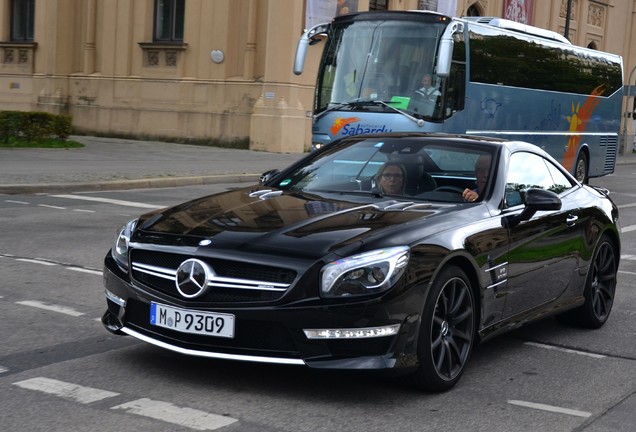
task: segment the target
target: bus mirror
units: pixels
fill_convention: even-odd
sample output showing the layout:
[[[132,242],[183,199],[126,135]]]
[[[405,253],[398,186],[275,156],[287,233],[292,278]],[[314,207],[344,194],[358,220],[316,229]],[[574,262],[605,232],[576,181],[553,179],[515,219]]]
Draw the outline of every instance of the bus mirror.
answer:
[[[329,23],[323,23],[315,26],[304,32],[299,41],[297,47],[294,64],[294,68],[293,70],[294,74],[299,75],[303,72],[308,46],[319,42],[320,40],[318,36],[325,35],[329,26]]]
[[[299,75],[303,73],[305,59],[308,45],[309,45],[309,39],[304,38],[304,34],[299,41],[297,47],[293,70],[294,74]]]
[[[436,69],[436,75],[441,78],[448,77],[450,73],[453,51],[453,35],[458,32],[463,31],[463,25],[458,22],[452,22],[445,30],[440,40]]]

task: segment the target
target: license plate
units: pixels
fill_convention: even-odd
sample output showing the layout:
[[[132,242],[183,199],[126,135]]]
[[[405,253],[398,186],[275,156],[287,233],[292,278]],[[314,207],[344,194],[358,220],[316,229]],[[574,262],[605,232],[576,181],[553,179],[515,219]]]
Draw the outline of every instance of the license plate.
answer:
[[[184,333],[230,338],[234,338],[234,315],[182,309],[155,303],[150,303],[150,324]]]

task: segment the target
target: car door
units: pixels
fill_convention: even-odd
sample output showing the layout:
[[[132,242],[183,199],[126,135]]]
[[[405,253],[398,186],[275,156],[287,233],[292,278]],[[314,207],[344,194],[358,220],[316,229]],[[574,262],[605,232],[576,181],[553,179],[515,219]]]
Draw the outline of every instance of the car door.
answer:
[[[532,187],[553,191],[561,198],[562,205],[560,210],[536,212],[531,218],[509,228],[510,243],[508,255],[508,284],[503,318],[537,307],[560,296],[575,279],[575,274],[579,264],[583,226],[579,221],[580,211],[574,198],[575,190],[580,187],[574,183],[549,161],[536,154],[527,152],[518,152],[511,155],[506,178],[506,205],[509,209],[509,214],[522,211],[525,192]]]

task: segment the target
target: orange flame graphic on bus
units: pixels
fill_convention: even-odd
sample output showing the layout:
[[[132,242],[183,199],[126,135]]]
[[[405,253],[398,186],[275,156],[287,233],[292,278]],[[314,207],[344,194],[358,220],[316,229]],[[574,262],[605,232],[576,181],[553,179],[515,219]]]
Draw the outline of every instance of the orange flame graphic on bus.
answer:
[[[576,108],[572,102],[572,115],[566,118],[570,124],[569,132],[574,133],[585,131],[588,122],[592,115],[594,110],[600,101],[597,96],[602,95],[605,90],[605,85],[603,84],[595,88],[587,98],[582,107],[578,103]],[[572,135],[569,139],[564,156],[562,164],[565,168],[571,171],[573,167],[575,158],[580,144],[581,135]]]
[[[347,118],[343,118],[337,117],[339,118],[336,118],[330,130],[335,137],[337,134],[345,125],[353,123],[358,121],[361,119],[354,117]]]

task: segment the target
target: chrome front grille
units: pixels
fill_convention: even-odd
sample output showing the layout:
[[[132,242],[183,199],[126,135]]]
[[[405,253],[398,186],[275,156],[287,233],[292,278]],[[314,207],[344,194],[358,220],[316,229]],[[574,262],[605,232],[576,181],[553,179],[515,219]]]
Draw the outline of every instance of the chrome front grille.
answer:
[[[296,277],[296,271],[282,268],[203,257],[195,257],[205,263],[213,270],[214,274],[208,281],[208,292],[195,300],[205,302],[240,302],[271,301],[276,300],[284,294]],[[135,281],[174,297],[183,299],[177,290],[175,279],[178,267],[185,261],[194,257],[190,255],[140,249],[131,249],[131,256],[132,277]]]

